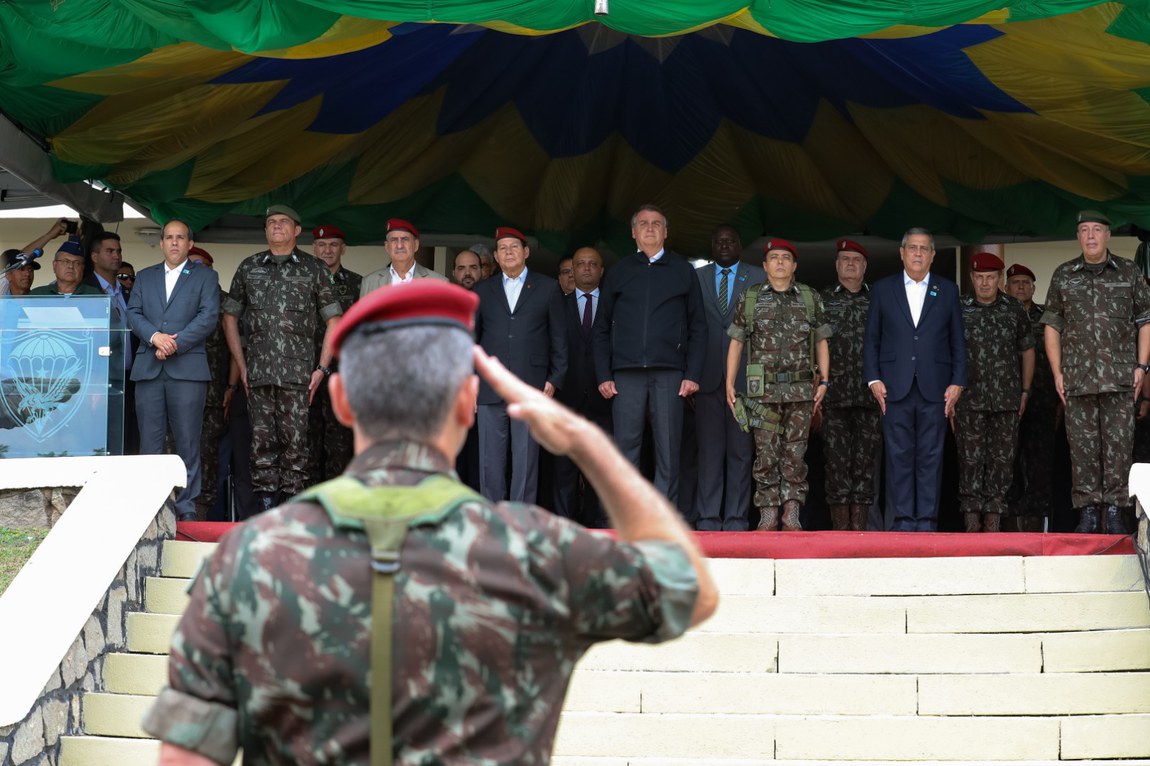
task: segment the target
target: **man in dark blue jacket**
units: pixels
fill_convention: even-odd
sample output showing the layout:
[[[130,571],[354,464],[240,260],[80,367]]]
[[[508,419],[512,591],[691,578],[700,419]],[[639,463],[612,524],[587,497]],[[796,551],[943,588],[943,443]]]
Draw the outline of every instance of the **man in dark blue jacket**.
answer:
[[[936,531],[944,438],[949,419],[967,382],[967,359],[957,286],[952,281],[932,275],[929,270],[935,254],[933,237],[926,229],[912,228],[904,235],[900,249],[904,271],[879,281],[873,286],[865,339],[863,374],[883,413],[887,504],[894,509],[894,531]]]
[[[639,251],[617,263],[604,278],[593,333],[593,350],[600,394],[613,402],[614,438],[624,456],[638,466],[646,416],[650,417],[656,460],[654,484],[675,505],[678,499],[680,451],[685,399],[697,392],[703,364],[706,323],[697,275],[686,259],[664,248],[668,230],[665,214],[653,205],[643,205],[632,218],[632,234]]]

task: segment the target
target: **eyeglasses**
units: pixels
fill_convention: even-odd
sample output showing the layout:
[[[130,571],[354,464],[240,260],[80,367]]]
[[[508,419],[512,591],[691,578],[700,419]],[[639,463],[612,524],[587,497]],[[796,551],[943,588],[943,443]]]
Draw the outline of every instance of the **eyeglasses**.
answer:
[[[118,280],[135,281],[136,277],[132,274],[117,274],[116,277]]]
[[[53,262],[59,264],[62,266],[70,268],[81,268],[84,262],[80,261],[66,259],[56,258]]]

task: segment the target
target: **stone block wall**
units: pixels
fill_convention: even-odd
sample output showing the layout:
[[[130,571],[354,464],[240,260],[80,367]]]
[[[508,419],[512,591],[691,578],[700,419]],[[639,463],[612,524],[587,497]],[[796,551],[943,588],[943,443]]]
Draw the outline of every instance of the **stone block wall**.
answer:
[[[45,488],[41,489],[16,489],[0,490],[0,527],[35,528],[51,528],[78,493],[80,488]]]
[[[163,540],[175,538],[174,493],[152,522],[49,680],[32,710],[19,724],[0,728],[0,766],[57,766],[61,736],[79,733],[82,729],[80,702],[85,691],[103,691],[103,662],[107,653],[126,651],[126,622],[128,613],[143,610],[144,586],[147,577],[158,575]],[[0,493],[0,505],[4,497],[21,496],[26,506],[17,513],[10,509],[17,504],[11,501],[0,516],[0,526],[52,526],[66,506],[78,491],[73,488],[11,491]],[[5,629],[37,630],[35,624],[23,627],[7,625]],[[40,523],[32,523],[39,518],[45,519]]]

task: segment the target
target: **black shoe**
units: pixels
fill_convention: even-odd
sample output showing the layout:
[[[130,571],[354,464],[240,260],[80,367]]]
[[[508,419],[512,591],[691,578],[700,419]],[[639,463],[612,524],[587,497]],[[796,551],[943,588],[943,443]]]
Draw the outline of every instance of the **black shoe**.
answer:
[[[1114,505],[1108,505],[1105,511],[1104,530],[1107,535],[1126,535],[1127,533],[1122,517],[1122,510],[1118,507]]]
[[[1092,505],[1080,508],[1080,521],[1074,531],[1076,534],[1092,534],[1099,532],[1099,516],[1098,509]]]
[[[188,511],[190,512],[182,512],[177,514],[177,522],[194,522],[198,521],[197,513]]]

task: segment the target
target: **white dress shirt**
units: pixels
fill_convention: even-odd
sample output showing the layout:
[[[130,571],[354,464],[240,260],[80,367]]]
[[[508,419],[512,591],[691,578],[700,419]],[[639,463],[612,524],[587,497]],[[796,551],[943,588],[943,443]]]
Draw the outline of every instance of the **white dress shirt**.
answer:
[[[389,270],[391,277],[391,284],[395,285],[400,284],[407,284],[413,281],[415,274],[415,264],[407,271],[406,275],[402,277],[396,272],[393,266],[389,264]]]
[[[165,277],[166,301],[170,301],[171,295],[180,275],[187,264],[187,258],[185,261],[172,268],[168,268],[165,263]]]
[[[517,277],[513,278],[503,275],[503,285],[509,308],[514,311],[524,283],[527,272],[525,267]]]
[[[928,272],[921,282],[916,282],[904,269],[904,286],[911,313],[913,323],[917,328],[924,305],[930,278]]]

